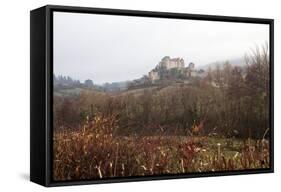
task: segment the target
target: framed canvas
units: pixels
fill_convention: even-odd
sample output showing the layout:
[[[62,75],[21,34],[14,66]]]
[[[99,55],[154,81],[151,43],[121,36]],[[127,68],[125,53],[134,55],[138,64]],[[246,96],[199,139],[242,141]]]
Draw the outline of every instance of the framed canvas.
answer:
[[[270,19],[172,13],[47,5],[31,11],[30,35],[31,43],[31,94],[30,177],[31,181],[46,186],[52,186],[165,179],[262,173],[273,173],[273,69],[274,47],[273,43],[274,21]]]

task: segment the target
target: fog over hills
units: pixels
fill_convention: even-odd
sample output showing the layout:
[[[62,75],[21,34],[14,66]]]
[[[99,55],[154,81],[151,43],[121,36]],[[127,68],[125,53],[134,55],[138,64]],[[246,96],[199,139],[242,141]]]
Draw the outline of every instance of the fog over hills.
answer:
[[[205,70],[209,69],[207,68],[215,69],[217,66],[222,67],[223,67],[223,66],[227,61],[230,65],[235,66],[242,66],[246,65],[245,61],[243,57],[239,57],[241,58],[232,58],[234,59],[220,61],[212,62],[206,65],[201,66],[198,68],[201,68]]]
[[[56,12],[54,15],[54,74],[68,75],[83,82],[87,79],[92,79],[94,83],[101,84],[108,82],[125,81],[139,78],[153,68],[163,56],[168,55],[173,58],[180,57],[184,59],[186,64],[193,62],[197,68],[212,62],[241,57],[256,45],[261,45],[269,41],[269,26],[264,24],[235,23],[231,22],[198,21],[192,20],[153,18],[87,14],[82,14],[64,13]]]

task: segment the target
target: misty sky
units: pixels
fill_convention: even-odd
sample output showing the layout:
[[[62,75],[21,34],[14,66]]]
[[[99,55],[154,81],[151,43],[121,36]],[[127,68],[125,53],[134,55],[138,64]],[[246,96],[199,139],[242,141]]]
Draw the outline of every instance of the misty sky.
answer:
[[[146,74],[157,65],[160,60],[165,56],[184,58],[186,65],[190,62],[194,62],[196,67],[219,61],[229,60],[243,57],[245,53],[256,46],[269,42],[269,25],[261,24],[251,24],[224,22],[202,21],[139,17],[117,16],[87,14],[54,12],[54,73],[71,76],[73,78],[82,81],[86,79],[92,79],[96,84],[137,79]]]

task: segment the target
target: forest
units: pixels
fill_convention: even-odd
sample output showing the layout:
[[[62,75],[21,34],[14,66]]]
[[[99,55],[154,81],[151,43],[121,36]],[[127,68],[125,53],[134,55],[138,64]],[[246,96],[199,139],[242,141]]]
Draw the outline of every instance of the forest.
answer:
[[[142,86],[130,86],[126,89],[111,91],[105,91],[94,86],[89,81],[81,86],[80,82],[73,80],[75,90],[75,84],[79,85],[79,93],[71,94],[71,90],[53,95],[53,179],[59,181],[64,180],[97,179],[115,177],[161,175],[240,170],[270,168],[270,70],[268,45],[255,49],[245,56],[245,66],[234,66],[227,61],[222,65],[208,68],[205,76],[201,78],[197,77],[191,78],[188,83],[174,80],[156,84],[147,83]]]

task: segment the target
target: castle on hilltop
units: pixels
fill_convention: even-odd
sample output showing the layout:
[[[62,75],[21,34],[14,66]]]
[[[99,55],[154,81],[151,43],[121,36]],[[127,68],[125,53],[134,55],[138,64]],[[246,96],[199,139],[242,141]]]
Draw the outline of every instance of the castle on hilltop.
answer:
[[[157,66],[148,73],[148,76],[151,82],[154,82],[158,80],[163,79],[163,76],[167,75],[166,76],[170,75],[176,76],[182,79],[188,79],[192,77],[201,76],[205,73],[204,72],[203,70],[196,70],[195,68],[195,64],[191,62],[187,67],[185,67],[185,63],[183,58],[171,58],[168,56],[164,56]],[[172,71],[174,72],[172,73],[168,73]]]
[[[169,56],[165,56],[159,63],[160,68],[161,67],[165,67],[168,71],[169,70],[173,68],[183,69],[185,64],[184,65],[184,60],[181,58],[170,58]]]

